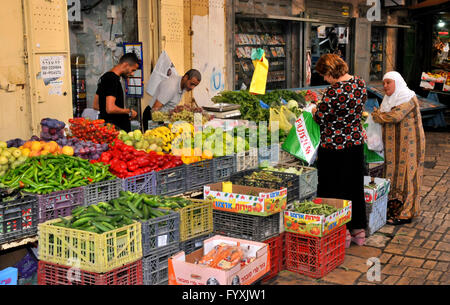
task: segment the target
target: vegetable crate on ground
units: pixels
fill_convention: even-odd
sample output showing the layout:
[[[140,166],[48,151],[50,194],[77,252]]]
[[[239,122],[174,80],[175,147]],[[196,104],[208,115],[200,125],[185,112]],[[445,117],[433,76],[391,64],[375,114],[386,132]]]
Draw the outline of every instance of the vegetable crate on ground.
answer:
[[[163,195],[168,196],[181,194],[186,192],[186,166],[184,165],[155,172],[156,178],[156,195]]]
[[[280,218],[278,213],[268,216],[263,216],[251,215],[215,210],[213,210],[213,214],[214,232],[215,234],[261,242],[279,234],[279,224]]]
[[[189,254],[199,249],[199,248],[203,247],[203,241],[213,236],[213,235],[214,234],[211,233],[187,240],[183,242],[180,242],[180,251],[184,251],[186,253],[184,254]]]
[[[366,216],[367,222],[366,235],[371,235],[373,234],[386,224],[387,216],[387,210],[388,198],[390,187],[390,181],[387,179],[377,178],[365,176],[364,181],[365,186],[364,189],[365,194]],[[370,179],[374,179],[373,184],[369,184]]]
[[[258,148],[258,164],[264,163],[273,166],[279,163],[280,159],[280,145],[281,144],[277,143],[276,144],[272,144],[267,146],[261,147]]]
[[[123,189],[122,180],[118,179],[103,181],[91,184],[84,186],[84,205],[88,205],[95,204],[99,202],[107,202],[112,199],[119,197],[119,192]]]
[[[63,217],[71,215],[71,211],[75,208],[84,204],[84,187],[78,187],[70,189],[55,192],[45,195],[36,195],[38,199],[39,223],[43,223],[46,221],[54,219],[59,217]]]
[[[36,196],[24,196],[24,197],[13,200],[12,201],[0,202],[0,244],[16,240],[24,237],[36,235],[37,234],[38,220],[38,204]]]
[[[212,159],[208,160],[205,160],[189,164],[186,167],[186,191],[189,191],[201,188],[205,185],[213,182],[214,178],[213,171],[213,160]]]
[[[180,215],[180,242],[181,242],[207,234],[213,232],[213,210],[212,201],[208,200],[189,199],[192,203],[192,204],[183,208],[178,211]]]
[[[156,194],[156,176],[155,172],[150,172],[139,175],[122,179],[121,178],[122,186],[123,191],[130,191],[134,193]]]
[[[292,202],[299,199],[299,176],[294,174],[278,172],[274,171],[264,171],[260,169],[254,170],[248,170],[240,172],[234,174],[230,177],[230,181],[234,184],[264,188],[278,190],[282,188],[287,188],[287,203]],[[256,172],[267,172],[281,180],[280,182],[268,179],[262,178],[253,178],[249,179],[245,177],[251,175]]]
[[[143,281],[144,285],[168,285],[168,259],[173,255],[179,252],[179,245],[175,245],[161,250],[154,253],[148,256],[143,258]]]
[[[48,221],[38,226],[38,241],[39,245],[38,252],[40,260],[61,265],[76,267],[88,271],[100,273],[107,272],[142,258],[142,239],[141,223],[137,222],[123,227],[100,234],[92,232],[56,226],[53,224],[61,221],[57,219]],[[71,216],[64,219],[70,220]]]
[[[213,167],[214,183],[218,182],[227,181],[236,171],[236,155],[233,155],[229,156],[224,156],[211,159],[213,160]]]
[[[270,270],[269,274],[262,279],[262,281],[266,281],[273,278],[274,277],[282,270],[281,267],[283,255],[283,242],[282,235],[278,235],[278,236],[273,237],[263,242],[269,245],[270,261]]]
[[[163,216],[153,218],[141,223],[142,233],[142,248],[143,256],[147,256],[157,251],[173,246],[178,246],[180,241],[180,217],[179,213],[171,211],[166,211],[170,214]]]
[[[307,235],[285,232],[286,244],[286,269],[290,271],[305,275],[314,278],[321,278],[333,270],[338,266],[343,263],[345,254],[345,247],[346,225],[337,228],[328,234],[322,237],[312,237]]]
[[[236,171],[238,172],[249,169],[253,169],[258,167],[258,149],[256,148],[252,148],[246,151],[236,153]]]
[[[293,167],[297,170],[302,172],[299,176],[299,201],[312,196],[317,193],[318,177],[318,173],[317,169],[313,167],[303,166],[297,162],[293,163],[281,163],[275,168],[288,168]]]
[[[298,161],[298,159],[293,155],[285,151],[281,148],[283,143],[280,143],[279,148],[279,162],[277,163],[285,163],[289,164],[290,163],[294,163]]]
[[[43,261],[39,261],[38,274],[38,285],[142,285],[143,283],[142,259],[139,260],[115,269],[111,271],[103,273],[96,273],[48,262]]]

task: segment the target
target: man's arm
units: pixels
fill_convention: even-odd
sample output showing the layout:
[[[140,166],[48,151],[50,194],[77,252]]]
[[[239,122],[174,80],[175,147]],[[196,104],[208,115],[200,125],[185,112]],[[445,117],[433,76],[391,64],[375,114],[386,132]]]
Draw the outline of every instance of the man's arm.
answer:
[[[96,94],[94,98],[93,105],[93,109],[98,111],[100,110],[99,107],[99,96]]]
[[[115,102],[116,98],[113,96],[107,96],[106,99],[106,112],[109,114],[129,114],[130,110],[130,109],[125,108],[121,108],[117,106],[116,106]],[[132,118],[135,118],[137,115],[136,111],[132,110],[131,109],[132,115],[131,119]]]
[[[158,111],[164,106],[160,101],[156,99],[156,100],[152,107],[151,107],[152,112]]]

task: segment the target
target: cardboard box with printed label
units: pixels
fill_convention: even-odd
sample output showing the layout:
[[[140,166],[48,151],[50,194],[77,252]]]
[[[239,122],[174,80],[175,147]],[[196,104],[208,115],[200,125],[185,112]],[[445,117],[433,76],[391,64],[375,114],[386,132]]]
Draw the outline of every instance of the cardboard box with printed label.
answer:
[[[375,176],[374,181],[375,184],[371,185],[372,178],[365,175],[364,180],[364,188],[365,202],[368,203],[374,203],[377,199],[389,194],[390,188],[390,183],[389,179],[376,178]]]
[[[329,198],[316,198],[318,199],[322,199],[322,204],[327,204],[335,207],[339,209],[338,211],[326,217],[323,215],[313,215],[295,212],[293,211],[284,211],[284,217],[285,231],[300,234],[316,237],[321,237],[326,235],[331,231],[336,228],[343,225],[351,220],[352,202],[348,200]]]
[[[269,216],[280,212],[285,209],[287,202],[287,188],[283,188],[279,190],[269,189],[238,185],[232,184],[232,192],[224,192],[222,183],[216,183],[204,186],[204,198],[209,199],[213,201],[213,208],[217,210],[261,216]]]
[[[169,258],[168,263],[169,281],[169,285],[249,285],[260,279],[270,271],[270,254],[268,250],[268,244],[217,235],[203,241],[203,247],[187,255],[182,251]],[[212,267],[196,263],[208,252],[221,243],[240,246],[247,251],[247,257],[256,257],[253,261],[242,267],[240,263],[227,270]]]

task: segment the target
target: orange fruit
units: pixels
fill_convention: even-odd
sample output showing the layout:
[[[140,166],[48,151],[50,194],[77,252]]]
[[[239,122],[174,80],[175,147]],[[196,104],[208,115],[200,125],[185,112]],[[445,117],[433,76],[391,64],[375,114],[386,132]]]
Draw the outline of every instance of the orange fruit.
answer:
[[[32,143],[32,141],[28,141],[24,143],[23,148],[26,148],[31,149]]]
[[[31,150],[28,148],[23,148],[21,151],[23,156],[24,156],[28,157],[30,154]]]
[[[32,141],[31,148],[32,151],[40,151],[42,148],[42,146],[40,142],[36,141]]]
[[[50,145],[50,149],[48,150],[52,153],[55,153],[59,148],[58,142],[57,144],[55,141],[50,141],[48,144]]]
[[[29,157],[35,157],[40,155],[40,151],[31,150],[29,154]]]
[[[50,152],[48,150],[44,149],[41,151],[40,150],[40,155],[45,156],[43,155],[48,155]]]
[[[73,156],[74,152],[73,148],[70,146],[64,146],[62,149],[62,154],[70,156]]]
[[[209,150],[204,150],[202,156],[202,158],[207,159],[212,159],[213,157],[213,155],[211,151]]]
[[[42,149],[47,151],[50,152],[51,152],[52,148],[52,144],[51,144],[48,142],[46,143],[42,146]]]

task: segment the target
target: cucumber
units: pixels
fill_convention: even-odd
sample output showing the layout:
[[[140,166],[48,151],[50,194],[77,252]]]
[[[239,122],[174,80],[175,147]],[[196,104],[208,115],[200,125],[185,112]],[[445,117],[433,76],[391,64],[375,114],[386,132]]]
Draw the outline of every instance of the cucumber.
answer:
[[[105,222],[111,222],[112,220],[112,218],[108,216],[98,216],[94,218],[94,221]]]
[[[128,206],[134,214],[136,216],[141,219],[144,217],[142,213],[137,209],[136,208],[131,202],[128,202]]]
[[[90,217],[84,217],[79,219],[73,223],[72,224],[72,228],[76,228],[80,227],[85,224],[89,222],[92,218]]]
[[[107,227],[106,227],[100,223],[93,221],[92,222],[93,226],[94,226],[101,231],[102,231],[102,233],[110,231],[111,230]]]
[[[110,229],[111,230],[115,230],[116,228],[114,226],[107,222],[102,221],[101,224],[101,225],[105,226],[105,227]]]

